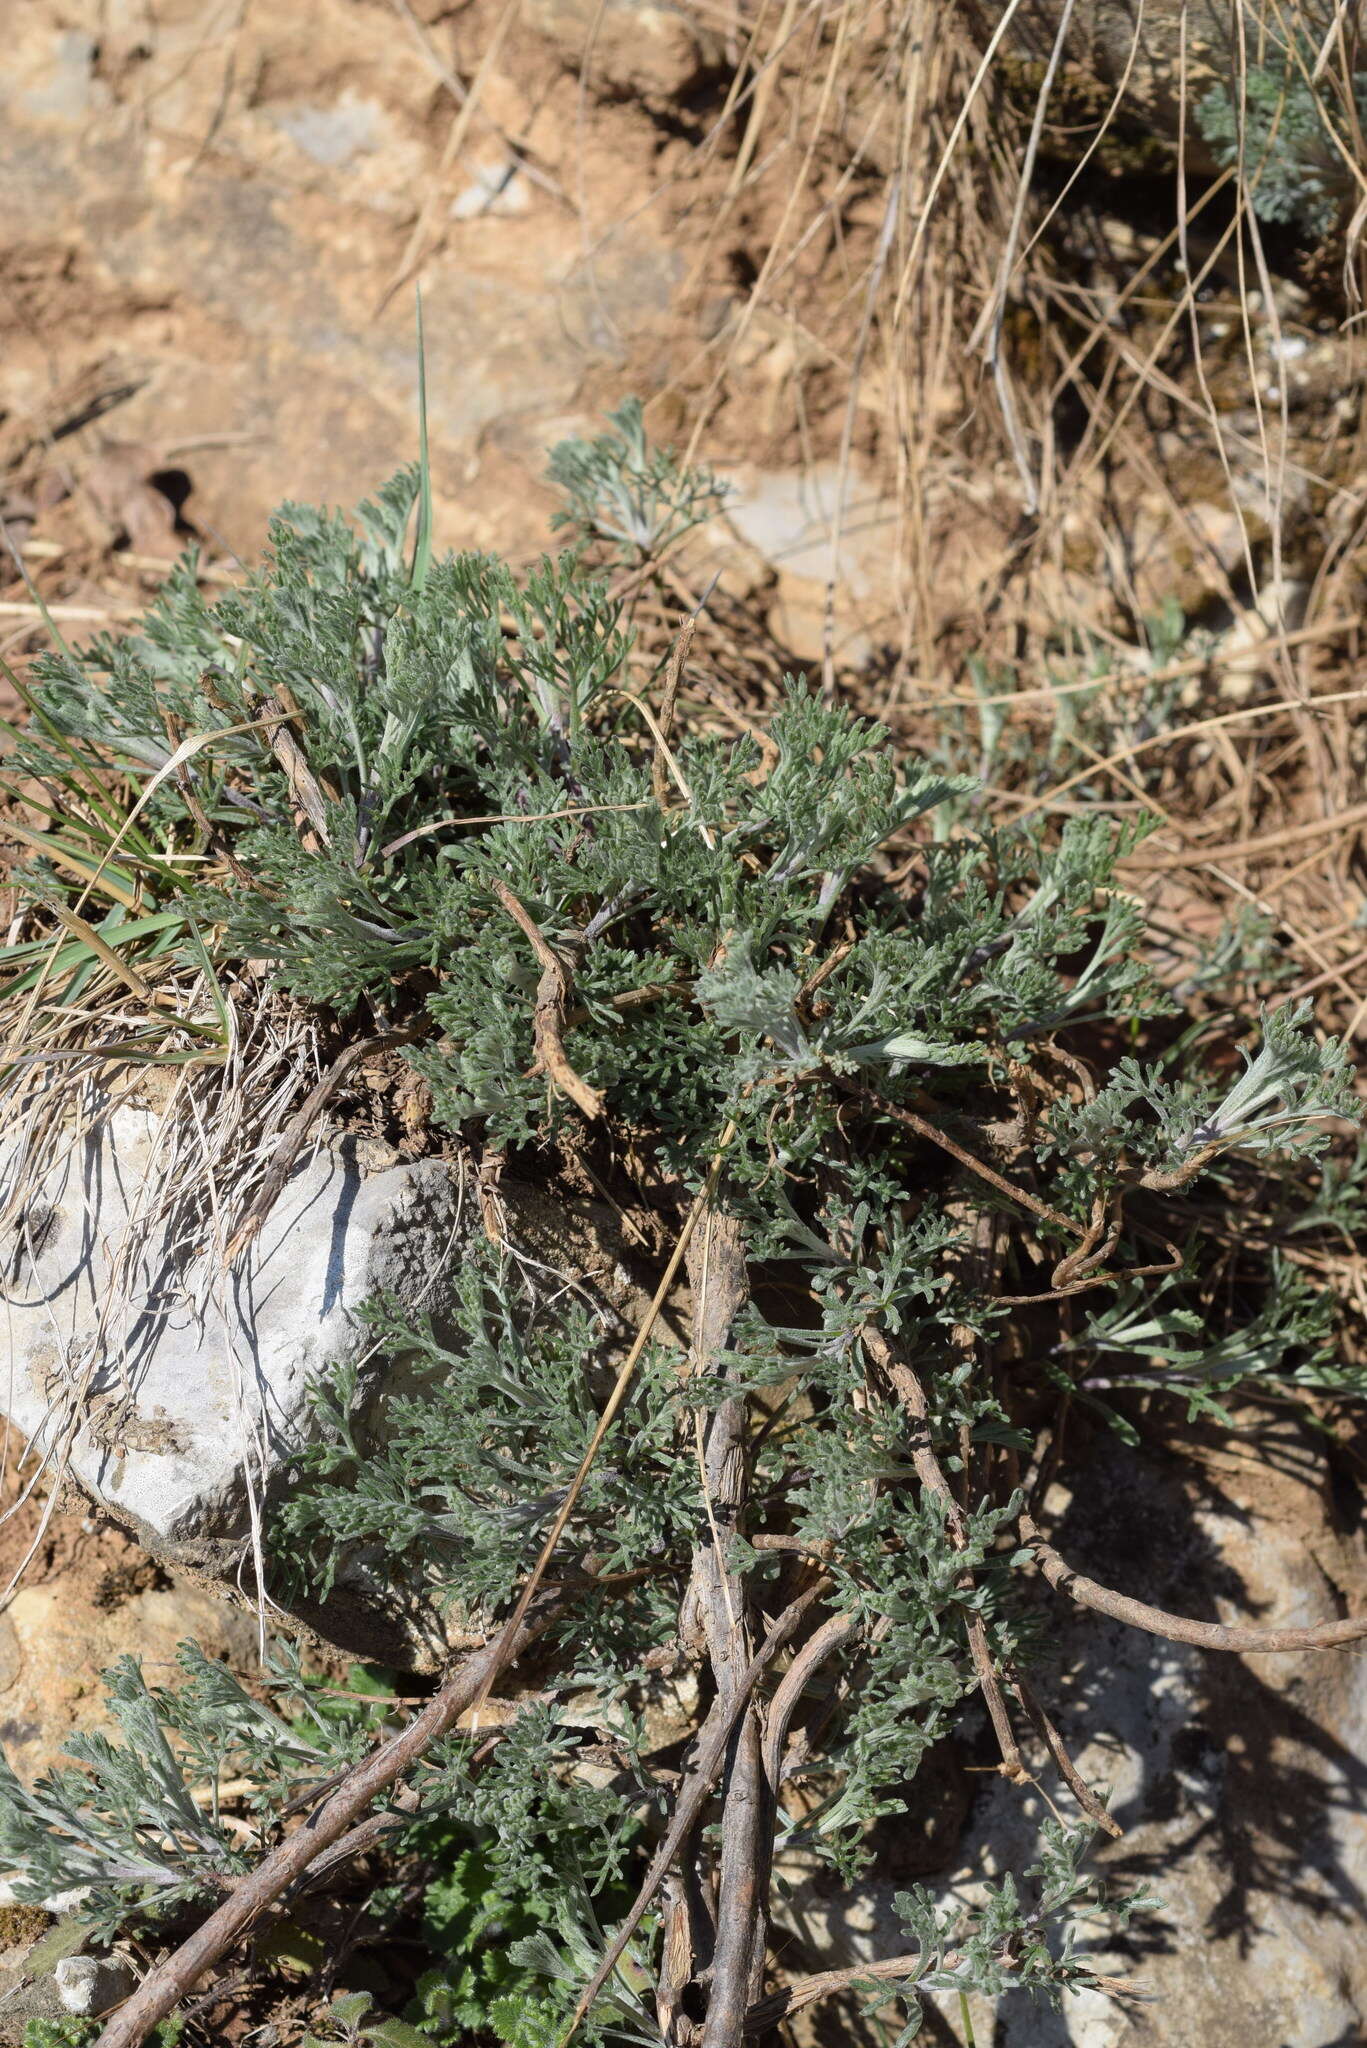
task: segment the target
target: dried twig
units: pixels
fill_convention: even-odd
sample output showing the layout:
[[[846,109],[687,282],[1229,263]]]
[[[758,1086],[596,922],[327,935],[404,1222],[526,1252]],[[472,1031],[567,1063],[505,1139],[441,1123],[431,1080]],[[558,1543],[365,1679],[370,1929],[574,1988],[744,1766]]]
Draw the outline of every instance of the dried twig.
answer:
[[[784,2019],[813,2003],[867,1981],[890,1982],[914,1986],[927,1967],[924,1955],[918,1951],[861,1965],[818,1973],[801,1979],[753,2005],[745,2017],[744,2032],[751,2035],[767,2034]],[[954,1969],[959,1959],[955,1951],[951,1951],[943,1958],[943,1970]]]
[[[919,1951],[805,1977],[753,2005],[745,2018],[746,2035],[766,2034],[785,2018],[818,2001],[869,1981],[890,1982],[913,1989],[927,1968],[927,1958]],[[1091,1981],[1115,1997],[1139,1996],[1136,1986],[1128,1979],[1097,1976]],[[950,1950],[938,1965],[942,1971],[954,1971],[961,1960],[957,1952]]]
[[[301,747],[283,720],[269,730],[269,743],[287,779],[292,799],[305,816],[324,848],[332,844],[327,816],[326,795],[336,795],[325,789],[313,772]],[[283,709],[286,720],[303,718],[300,709],[284,685],[276,685],[275,694]]]
[[[836,1077],[836,1084],[845,1092],[863,1100],[872,1108],[944,1150],[972,1172],[1014,1202],[1072,1236],[1086,1240],[1089,1231],[1071,1218],[1052,1208],[1028,1191],[1017,1186],[958,1143],[931,1121],[903,1105],[895,1103],[855,1082]]]
[[[819,1667],[857,1632],[860,1623],[856,1616],[838,1614],[831,1617],[817,1629],[795,1656],[773,1696],[767,1716],[764,1746],[764,1765],[771,1792],[776,1797],[782,1781],[784,1743],[791,1718],[807,1685]]]
[[[565,1053],[562,1032],[573,987],[572,974],[563,960],[553,951],[516,895],[501,879],[495,878],[492,887],[507,911],[527,937],[543,970],[537,990],[534,1021],[534,1034],[538,1068],[547,1071],[554,1085],[592,1120],[602,1116],[604,1096],[578,1075]]]
[[[697,615],[695,611],[684,619],[666,669],[658,721],[664,749],[668,747],[672,727],[675,704],[684,666],[697,626]],[[652,759],[652,788],[655,799],[661,810],[669,808],[669,780],[665,757],[658,744]]]
[[[752,1703],[743,1711],[727,1769],[718,1870],[717,1929],[711,1964],[711,1983],[700,2048],[739,2048],[746,2012],[752,2000],[752,1982],[762,1975],[766,1941],[766,1901],[759,1871],[769,1863],[760,1845],[767,1812],[757,1716]]]
[[[1035,1555],[1046,1580],[1080,1605],[1164,1639],[1187,1643],[1206,1649],[1248,1653],[1286,1653],[1339,1648],[1367,1639],[1367,1616],[1343,1619],[1304,1628],[1264,1628],[1201,1622],[1178,1616],[1113,1591],[1073,1569],[1042,1536],[1028,1512],[1022,1512],[1019,1527]]]

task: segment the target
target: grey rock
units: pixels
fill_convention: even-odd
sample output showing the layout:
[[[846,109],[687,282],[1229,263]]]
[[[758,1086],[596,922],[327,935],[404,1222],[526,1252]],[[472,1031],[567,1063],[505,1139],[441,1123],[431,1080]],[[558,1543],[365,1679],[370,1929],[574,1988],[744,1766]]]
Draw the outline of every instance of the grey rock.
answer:
[[[67,2012],[80,2015],[98,2015],[107,2012],[129,1996],[136,1982],[133,1970],[127,1962],[117,1957],[70,1956],[59,1961],[55,1967],[54,1976],[60,2002]]]
[[[334,1362],[364,1366],[374,1345],[357,1311],[384,1292],[411,1306],[430,1299],[457,1251],[461,1189],[442,1162],[399,1165],[366,1177],[349,1147],[323,1148],[290,1179],[255,1242],[229,1272],[202,1246],[203,1218],[168,1208],[148,1222],[141,1217],[156,1185],[157,1118],[148,1110],[124,1107],[103,1128],[67,1146],[5,1250],[9,1265],[3,1296],[8,1356],[0,1407],[40,1451],[58,1451],[74,1423],[68,1454],[70,1475],[93,1499],[135,1527],[155,1547],[245,1536],[253,1497],[264,1498],[305,1433],[311,1383]]]
[[[7,2048],[18,2048],[31,2019],[60,2020],[66,2010],[56,1979],[56,1971],[63,1961],[81,1954],[92,1939],[89,1923],[76,1914],[51,1924],[34,1940],[9,1951],[0,1970],[0,2039]]]
[[[373,153],[384,130],[384,111],[376,102],[345,93],[334,106],[303,105],[286,109],[277,116],[279,126],[314,163],[329,168],[344,168],[359,156]]]

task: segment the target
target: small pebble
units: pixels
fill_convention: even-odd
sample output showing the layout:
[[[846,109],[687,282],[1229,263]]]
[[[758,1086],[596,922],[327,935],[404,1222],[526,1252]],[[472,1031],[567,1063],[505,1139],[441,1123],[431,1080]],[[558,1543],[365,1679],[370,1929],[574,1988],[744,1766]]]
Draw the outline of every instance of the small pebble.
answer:
[[[134,1974],[128,1962],[116,1957],[98,1958],[72,1955],[56,1963],[54,1978],[59,1998],[66,2012],[82,2015],[97,2015],[108,2011],[129,1996],[135,1984]]]

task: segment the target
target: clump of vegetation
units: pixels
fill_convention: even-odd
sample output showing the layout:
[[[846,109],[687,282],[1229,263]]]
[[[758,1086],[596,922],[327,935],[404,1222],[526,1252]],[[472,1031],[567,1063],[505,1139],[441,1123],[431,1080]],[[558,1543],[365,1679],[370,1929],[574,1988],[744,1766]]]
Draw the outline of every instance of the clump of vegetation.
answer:
[[[342,1033],[401,1033],[440,1130],[481,1153],[486,1187],[508,1160],[552,1185],[588,1173],[633,1219],[663,1281],[687,1277],[691,1341],[682,1353],[648,1320],[627,1352],[569,1300],[532,1299],[510,1246],[495,1241],[463,1271],[452,1328],[415,1327],[374,1303],[376,1339],[408,1360],[407,1389],[359,1434],[345,1377],[318,1388],[319,1429],[268,1538],[275,1566],[319,1587],[361,1541],[487,1634],[484,1661],[449,1679],[362,1847],[392,1860],[368,1910],[378,1931],[419,1892],[430,1968],[397,2016],[350,1990],[314,2024],[317,2039],[460,2041],[476,2026],[519,2048],[579,2038],[734,2045],[840,1988],[901,2004],[910,2033],[921,1998],[1106,1986],[1076,1936],[1145,1902],[1107,1898],[1085,1861],[1105,1805],[1068,1763],[1030,1679],[1040,1628],[1035,1463],[1061,1410],[1078,1402],[1134,1432],[1133,1388],[1171,1415],[1225,1411],[1231,1399],[1361,1393],[1335,1357],[1329,1296],[1242,1228],[1252,1214],[1308,1219],[1332,1122],[1354,1112],[1346,1057],[1299,1008],[1239,1015],[1199,976],[1175,996],[1116,866],[1145,828],[1080,817],[1061,829],[973,830],[969,783],[893,752],[886,732],[792,681],[763,728],[738,741],[674,720],[686,639],[643,675],[628,608],[653,553],[714,503],[711,485],[647,450],[632,410],[599,440],[558,454],[572,546],[524,578],[481,554],[431,560],[422,469],[401,476],[349,523],[288,507],[260,574],[211,605],[184,571],[134,634],[46,664],[13,771],[40,787],[132,790],[154,888],[73,934],[71,865],[35,863],[31,884],[65,932],[45,989],[54,1003],[106,953],[145,979],[149,942],[194,945],[215,1006],[231,1006],[245,964]],[[0,1858],[32,1896],[84,1882],[101,1926],[181,1920],[290,1848],[289,1808],[352,1770],[389,1708],[325,1702],[289,1668],[267,1704],[191,1649],[180,1688],[153,1691],[129,1664],[112,1681],[123,1744],[83,1739],[78,1771],[0,1788]],[[951,1906],[922,1887],[901,1898],[905,1952],[807,1978],[776,1968],[770,1918],[784,1861],[800,1850],[849,1882],[868,1860],[873,1823],[905,1808],[926,1755],[983,1706],[1003,1775],[1022,1781],[1025,1730],[1063,1774],[1074,1818],[1048,1825],[1036,1864]],[[217,1013],[148,1012],[130,1036],[147,1056],[214,1058]],[[694,1702],[663,1748],[651,1718],[666,1683]],[[250,1785],[247,1839],[218,1805],[227,1782]],[[502,1680],[498,1718],[457,1725]],[[1324,1198],[1360,1203],[1360,1181],[1342,1172]]]
[[[1302,30],[1293,30],[1285,43],[1273,36],[1262,62],[1250,62],[1240,91],[1223,81],[1212,87],[1196,105],[1197,125],[1222,168],[1238,168],[1248,185],[1253,211],[1266,222],[1291,225],[1314,237],[1327,236],[1354,190],[1352,137],[1344,133],[1343,111],[1334,105],[1332,73],[1320,76],[1318,41]],[[1352,77],[1351,125],[1359,131],[1367,118],[1367,71]]]

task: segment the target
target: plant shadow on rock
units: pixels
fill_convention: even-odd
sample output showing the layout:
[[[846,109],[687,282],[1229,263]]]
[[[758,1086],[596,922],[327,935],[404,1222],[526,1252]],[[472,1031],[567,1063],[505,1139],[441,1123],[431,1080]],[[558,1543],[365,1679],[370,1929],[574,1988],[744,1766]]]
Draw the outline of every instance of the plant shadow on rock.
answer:
[[[1111,1809],[1128,1837],[1099,1851],[1108,1879],[1157,1897],[1159,1908],[1103,1944],[1111,1961],[1156,2000],[1132,2011],[1136,2040],[1238,2043],[1255,2027],[1286,2028],[1274,2038],[1326,2048],[1359,2038],[1350,2014],[1362,1995],[1359,1935],[1367,1902],[1367,1863],[1360,1822],[1367,1791],[1367,1693],[1356,1658],[1329,1666],[1306,1656],[1243,1658],[1141,1637],[1100,1616],[1082,1616],[1046,1654],[1048,1696],[1082,1766],[1095,1781],[1118,1784]],[[1117,1590],[1199,1620],[1270,1619],[1269,1608],[1329,1616],[1342,1612],[1341,1594],[1307,1547],[1323,1532],[1321,1444],[1293,1423],[1245,1420],[1227,1483],[1217,1457],[1177,1460],[1156,1444],[1140,1453],[1101,1439],[1070,1463],[1075,1492],[1053,1535],[1072,1565]],[[998,2003],[996,2040],[1005,2048],[1067,2048],[1079,2038],[1068,2018],[1011,1993]],[[1248,1461],[1255,1445],[1263,1466],[1250,1510]],[[1340,1578],[1362,1568],[1346,1543],[1337,1561]],[[1308,1971],[1289,1960],[1302,1945],[1314,1960]],[[1203,1448],[1220,1448],[1213,1430]]]

